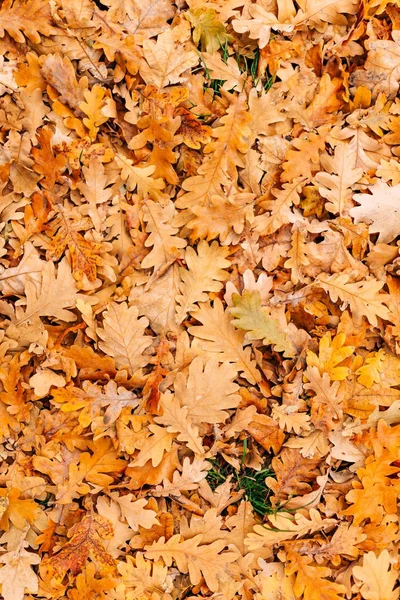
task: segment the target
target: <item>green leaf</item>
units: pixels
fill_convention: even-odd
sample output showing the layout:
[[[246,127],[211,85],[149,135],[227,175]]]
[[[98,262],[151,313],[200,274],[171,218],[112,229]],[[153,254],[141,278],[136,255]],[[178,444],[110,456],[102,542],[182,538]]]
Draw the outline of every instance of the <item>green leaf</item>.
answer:
[[[188,18],[194,29],[193,34],[193,40],[195,44],[201,43],[201,50],[210,53],[215,52],[229,40],[229,36],[226,32],[224,25],[217,19],[217,14],[215,10],[211,8],[200,8],[202,7],[188,10],[185,16]]]
[[[277,352],[283,352],[286,357],[294,357],[294,349],[291,343],[287,338],[284,332],[281,331],[278,321],[270,316],[261,305],[260,295],[257,290],[250,292],[246,290],[242,295],[234,294],[232,298],[235,307],[231,308],[231,313],[235,318],[231,323],[237,328],[247,331],[247,338],[251,340],[262,340],[265,345],[272,345]]]

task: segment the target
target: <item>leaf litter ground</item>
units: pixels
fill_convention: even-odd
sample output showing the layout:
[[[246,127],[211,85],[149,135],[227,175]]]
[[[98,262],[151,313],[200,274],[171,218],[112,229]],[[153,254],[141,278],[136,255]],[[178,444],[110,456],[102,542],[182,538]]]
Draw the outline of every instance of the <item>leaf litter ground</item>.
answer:
[[[400,188],[400,9],[397,2],[345,0],[3,0],[0,6],[0,126],[1,130],[0,345],[0,584],[4,600],[177,600],[201,598],[257,600],[395,600],[399,598],[400,374],[399,192]]]

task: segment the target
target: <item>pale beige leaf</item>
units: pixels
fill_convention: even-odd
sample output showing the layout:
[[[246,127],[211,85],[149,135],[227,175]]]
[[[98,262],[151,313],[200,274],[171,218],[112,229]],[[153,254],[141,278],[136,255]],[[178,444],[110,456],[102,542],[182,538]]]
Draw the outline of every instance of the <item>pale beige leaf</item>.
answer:
[[[383,304],[389,302],[389,295],[384,293],[379,293],[384,283],[371,278],[371,279],[358,282],[349,282],[349,275],[341,274],[335,274],[330,276],[323,273],[318,276],[318,285],[322,287],[330,296],[333,302],[342,301],[342,311],[345,306],[349,306],[355,320],[360,322],[364,315],[373,326],[377,326],[377,317],[384,319],[389,319],[389,309]]]
[[[146,257],[142,260],[141,266],[145,269],[155,267],[158,269],[164,265],[182,257],[182,249],[186,246],[187,241],[177,236],[178,229],[170,225],[175,213],[174,203],[170,202],[164,206],[157,204],[151,200],[147,200],[144,206],[144,219],[146,222],[146,231],[150,234],[145,243],[146,247],[152,247],[152,249]]]
[[[355,139],[348,143],[342,142],[336,146],[334,157],[324,153],[320,159],[324,170],[315,175],[315,181],[317,182],[319,193],[328,200],[325,206],[328,211],[334,214],[345,215],[353,205],[352,198],[351,187],[362,177],[363,171],[361,167],[355,168],[356,160],[356,150]]]
[[[234,381],[237,375],[235,366],[227,362],[220,365],[214,360],[208,360],[204,367],[202,357],[197,357],[190,363],[188,378],[182,373],[177,373],[174,384],[176,397],[180,400],[181,407],[188,407],[188,415],[192,422],[198,425],[202,423],[222,423],[229,417],[228,409],[236,408],[240,402],[239,387]]]
[[[221,362],[226,361],[235,363],[237,370],[243,373],[246,378],[250,383],[254,383],[260,380],[260,374],[255,365],[255,361],[251,359],[251,352],[250,348],[243,348],[244,336],[244,332],[235,328],[231,322],[231,316],[229,312],[224,310],[221,302],[217,297],[212,308],[210,304],[201,304],[198,310],[192,312],[192,316],[203,325],[199,326],[193,326],[189,328],[189,333],[195,337],[195,341],[202,350],[208,352]]]
[[[167,393],[162,395],[161,400],[162,416],[155,418],[156,423],[165,426],[170,433],[178,433],[177,441],[186,442],[187,447],[196,454],[202,455],[205,453],[199,433],[198,427],[194,425],[191,417],[190,410],[187,406],[182,406],[178,398],[171,394]]]
[[[180,280],[177,264],[174,264],[160,277],[153,282],[149,288],[145,285],[132,287],[129,298],[130,303],[138,307],[140,315],[144,315],[149,321],[151,327],[155,333],[160,334],[169,332],[178,333],[182,330],[178,325],[175,318],[176,309],[179,308],[176,302],[176,297],[179,292],[179,284]]]
[[[28,281],[34,284],[39,291],[40,289],[41,275],[46,263],[40,259],[39,254],[34,245],[30,242],[26,242],[24,246],[24,253],[18,265],[4,270],[0,275],[0,289],[3,294],[18,295],[23,295],[25,287]]]
[[[145,58],[140,67],[140,73],[147,84],[151,84],[161,88],[184,81],[183,73],[198,64],[199,60],[198,54],[193,49],[187,49],[183,46],[174,42],[172,31],[169,29],[159,35],[156,42],[155,40],[144,40],[143,47]]]
[[[399,235],[400,219],[399,192],[400,188],[400,183],[391,187],[379,180],[377,183],[369,187],[371,194],[354,194],[354,200],[361,205],[351,209],[350,213],[356,222],[365,222],[369,224],[369,229],[370,233],[379,233],[377,242],[384,243],[388,243],[392,241]]]
[[[143,355],[144,350],[152,343],[152,337],[143,335],[149,321],[144,317],[138,318],[139,310],[134,306],[128,307],[127,303],[111,303],[104,315],[103,328],[97,328],[97,334],[101,339],[99,346],[105,353],[114,358],[118,367],[123,368],[128,368],[132,374],[140,368],[148,364],[148,357]]]
[[[400,591],[399,588],[393,590],[397,580],[399,572],[393,564],[389,553],[386,549],[381,551],[378,557],[373,551],[366,553],[363,557],[363,562],[362,566],[355,566],[352,571],[354,579],[360,584],[360,590],[362,597],[366,600],[398,600]]]
[[[112,191],[109,187],[107,190],[108,179],[104,172],[104,168],[98,157],[92,157],[89,162],[89,166],[81,168],[86,182],[79,182],[77,186],[84,196],[88,204],[82,206],[82,213],[90,216],[97,231],[104,229],[104,213],[99,205],[106,203],[112,197]]]
[[[188,269],[179,268],[181,282],[179,286],[181,294],[177,296],[176,301],[180,305],[177,311],[177,322],[180,323],[184,320],[188,312],[195,309],[197,302],[206,302],[208,298],[207,292],[218,292],[222,287],[222,282],[228,278],[228,272],[225,270],[230,266],[230,262],[226,258],[229,253],[229,248],[219,246],[216,241],[209,245],[206,241],[202,240],[197,247],[197,253],[192,247],[188,247],[185,252],[184,258]]]
[[[121,521],[121,510],[118,503],[103,496],[100,496],[97,501],[96,508],[98,513],[109,520],[112,524],[113,530],[113,537],[109,540],[104,540],[103,544],[106,551],[109,554],[114,558],[117,558],[125,552],[122,549],[135,533],[131,527]]]
[[[151,435],[142,442],[138,456],[132,462],[129,466],[134,467],[143,467],[150,459],[153,466],[154,467],[158,466],[162,460],[165,453],[171,451],[172,442],[174,438],[174,434],[168,432],[167,428],[161,427],[155,425],[149,425],[149,431]]]
[[[122,516],[125,518],[131,529],[137,531],[140,526],[148,530],[154,525],[159,523],[156,516],[156,512],[150,509],[145,509],[148,503],[147,500],[142,498],[135,500],[133,494],[119,495],[115,492],[110,494],[114,502],[116,502],[120,508]]]
[[[218,52],[211,54],[204,51],[201,55],[203,64],[209,73],[210,73],[211,79],[222,80],[224,89],[229,90],[235,89],[240,92],[242,90],[244,83],[244,76],[240,71],[237,61],[235,61],[233,57],[229,57],[225,63]]]
[[[336,523],[336,519],[323,519],[318,510],[312,508],[307,517],[299,512],[294,515],[290,513],[280,512],[275,515],[270,515],[264,525],[255,525],[252,533],[248,534],[245,540],[245,544],[249,549],[249,551],[255,550],[264,545],[270,545],[279,543],[285,540],[296,539],[310,533],[331,529]]]
[[[146,546],[145,557],[155,560],[161,558],[168,567],[175,562],[179,570],[184,573],[188,573],[191,581],[193,585],[198,584],[203,576],[211,591],[218,591],[219,587],[219,580],[225,577],[227,565],[235,560],[236,554],[232,552],[221,553],[225,546],[225,542],[221,540],[216,541],[211,544],[201,544],[203,536],[200,534],[191,539],[181,541],[180,535],[174,535],[167,542],[162,538],[150,546]]]
[[[35,595],[38,591],[38,578],[30,566],[40,564],[40,557],[36,554],[26,551],[21,545],[16,550],[3,554],[0,558],[0,562],[5,563],[0,569],[0,582],[2,585],[2,595],[5,600],[23,600],[26,591]]]
[[[36,285],[32,280],[27,280],[25,285],[26,305],[25,312],[17,320],[16,325],[20,325],[36,317],[53,317],[68,322],[76,319],[75,314],[66,308],[75,307],[76,299],[81,296],[77,293],[76,281],[73,276],[67,259],[65,257],[58,265],[57,274],[54,263],[50,261],[46,263],[42,272],[42,278],[40,290],[39,292]]]

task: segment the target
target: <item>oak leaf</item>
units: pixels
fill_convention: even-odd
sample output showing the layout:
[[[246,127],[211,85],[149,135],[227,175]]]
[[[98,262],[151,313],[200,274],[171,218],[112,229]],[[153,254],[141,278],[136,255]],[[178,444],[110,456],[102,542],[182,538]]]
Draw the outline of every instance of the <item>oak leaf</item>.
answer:
[[[59,100],[60,103],[67,103],[72,109],[76,109],[84,99],[83,91],[85,88],[85,82],[82,78],[78,83],[76,76],[75,70],[70,60],[67,56],[63,57],[59,54],[48,54],[44,60],[41,67],[41,73],[50,85],[55,88],[60,95]]]
[[[278,423],[272,418],[267,415],[259,414],[255,414],[251,422],[244,429],[266,450],[270,452],[271,448],[276,455],[278,453],[284,441],[285,437],[284,433],[280,428]]]
[[[78,219],[71,219],[66,215],[61,213],[46,226],[46,230],[48,234],[52,239],[47,252],[47,257],[54,260],[58,260],[62,255],[67,247],[69,251],[71,259],[72,267],[75,279],[79,282],[86,276],[88,281],[92,282],[96,281],[97,271],[97,267],[103,264],[102,258],[99,255],[102,248],[101,244],[97,243],[85,238],[80,232],[81,231],[89,228],[88,220]]]
[[[168,569],[162,561],[155,561],[146,560],[142,553],[137,553],[135,557],[127,556],[127,562],[120,562],[118,565],[118,570],[122,577],[123,584],[130,598],[139,600],[139,598],[150,598],[154,593],[154,589],[164,589],[168,581]]]
[[[181,293],[176,299],[178,304],[180,305],[177,311],[177,322],[181,323],[189,312],[196,308],[196,303],[207,301],[207,292],[217,292],[222,288],[223,282],[228,276],[226,269],[230,264],[227,259],[228,251],[226,248],[222,248],[215,242],[209,245],[203,240],[197,245],[197,254],[192,247],[187,248],[184,258],[188,269],[179,268],[181,282],[179,286]]]
[[[196,357],[190,364],[187,380],[183,373],[177,373],[174,384],[175,393],[182,407],[188,407],[188,415],[192,422],[198,425],[205,423],[217,423],[224,422],[229,416],[228,409],[232,409],[238,406],[240,399],[238,393],[239,387],[234,381],[238,371],[232,364],[225,362],[220,365],[212,358],[205,363],[201,357]]]
[[[294,22],[299,24],[305,22],[310,26],[319,28],[323,22],[334,23],[338,24],[346,22],[345,14],[355,14],[357,11],[357,3],[353,0],[340,0],[339,2],[335,2],[332,0],[300,0],[299,3],[300,10],[294,19]]]
[[[84,452],[82,453],[78,464],[74,463],[70,464],[68,468],[68,478],[61,482],[60,477],[56,470],[56,466],[51,463],[42,467],[42,463],[37,462],[37,469],[43,472],[49,471],[49,475],[58,483],[56,493],[57,501],[61,504],[69,504],[74,499],[89,492],[91,488],[89,484],[96,486],[100,489],[107,488],[114,480],[113,476],[108,474],[122,472],[126,466],[126,461],[118,457],[118,453],[114,450],[108,438],[102,438],[96,442],[94,453]]]
[[[222,194],[222,186],[227,185],[231,180],[236,181],[237,177],[237,166],[243,166],[243,155],[249,150],[249,143],[251,116],[249,112],[245,96],[241,94],[233,97],[226,114],[221,119],[219,125],[212,130],[213,140],[205,146],[203,153],[207,155],[198,169],[198,175],[185,179],[182,186],[186,193],[177,199],[176,207],[186,209],[196,205],[207,206],[212,196],[216,194]]]
[[[367,59],[365,63],[363,73],[356,72],[357,80],[361,82],[370,89],[375,97],[381,92],[385,93],[387,97],[391,98],[395,97],[399,87],[400,75],[400,47],[397,40],[395,41],[385,39],[383,40],[372,40],[370,44]]]
[[[211,544],[201,544],[203,536],[200,533],[193,538],[181,541],[181,535],[174,535],[167,542],[162,538],[150,546],[146,546],[145,557],[156,561],[161,558],[168,567],[174,562],[182,573],[188,573],[191,581],[194,586],[201,581],[201,577],[204,577],[206,583],[210,590],[216,592],[219,588],[219,580],[224,577],[226,570],[228,564],[235,560],[236,554],[233,552],[221,552],[225,547],[225,541],[221,540],[216,541]]]
[[[101,231],[104,227],[104,222],[102,218],[102,205],[108,201],[112,195],[112,190],[107,187],[108,183],[108,179],[104,172],[104,168],[100,160],[96,157],[92,157],[89,162],[88,168],[84,166],[82,170],[85,178],[85,182],[79,182],[77,187],[82,192],[89,205],[86,211],[92,220],[96,230]]]
[[[192,420],[189,415],[190,413],[188,406],[182,406],[179,398],[165,394],[161,398],[161,404],[162,416],[155,417],[155,422],[166,427],[169,432],[179,434],[176,439],[181,442],[186,442],[188,448],[196,454],[200,455],[204,454],[204,450],[200,436],[198,427],[194,425]]]
[[[396,600],[398,597],[398,590],[393,590],[398,578],[398,570],[391,562],[388,550],[383,550],[378,556],[373,552],[366,553],[363,557],[363,562],[362,566],[356,565],[353,569],[352,574],[357,583],[361,585],[360,590],[362,597],[366,600]]]
[[[297,206],[300,202],[300,197],[299,193],[305,180],[296,177],[293,182],[284,184],[282,190],[276,189],[270,190],[274,198],[269,200],[260,199],[259,203],[260,207],[266,211],[264,214],[257,215],[255,219],[253,228],[258,232],[264,235],[270,235],[272,234],[288,223],[293,223],[297,220],[291,209],[293,205]]]
[[[377,317],[384,319],[389,319],[389,309],[383,304],[389,302],[389,295],[384,293],[379,293],[384,284],[374,279],[365,280],[360,282],[349,282],[349,275],[341,274],[335,274],[330,276],[325,274],[320,274],[318,278],[318,285],[322,287],[330,296],[333,302],[341,301],[344,306],[349,305],[355,320],[360,322],[364,315],[373,326],[377,325]]]
[[[386,450],[380,457],[370,456],[365,460],[365,468],[358,469],[357,474],[361,482],[353,481],[353,489],[347,494],[346,499],[351,505],[342,513],[353,516],[353,524],[358,525],[368,518],[374,523],[379,525],[383,518],[387,514],[392,514],[396,513],[397,498],[400,493],[400,485],[398,479],[392,479],[391,476],[399,472],[399,468],[391,465],[396,459],[397,452],[393,455],[390,451]]]
[[[75,581],[75,588],[69,589],[67,593],[70,600],[79,600],[83,597],[86,597],[95,593],[99,598],[104,598],[104,592],[115,588],[117,581],[116,579],[109,577],[105,577],[99,578],[95,577],[96,573],[96,566],[92,563],[88,563],[85,567],[82,573],[78,574]]]
[[[331,381],[344,381],[349,373],[349,367],[340,364],[346,361],[349,357],[353,355],[354,350],[354,346],[345,345],[346,337],[344,333],[337,334],[333,339],[328,332],[319,340],[319,352],[318,356],[310,350],[307,353],[307,363],[309,367],[317,367],[321,375],[327,372]]]
[[[175,211],[173,203],[170,202],[163,207],[153,201],[147,200],[144,205],[144,219],[146,223],[146,230],[149,235],[144,245],[153,248],[143,260],[141,264],[142,268],[146,268],[155,267],[159,268],[167,264],[171,263],[177,258],[181,258],[182,254],[181,250],[187,245],[187,241],[177,236],[178,229],[171,224]]]
[[[203,52],[201,56],[202,62],[206,71],[213,80],[219,80],[223,81],[222,87],[227,90],[232,90],[241,91],[244,84],[244,76],[241,72],[237,63],[233,57],[228,57],[226,61],[222,59],[219,53],[215,52],[213,53]]]
[[[212,8],[199,7],[188,10],[185,16],[190,22],[193,27],[193,40],[196,45],[200,42],[200,46],[201,50],[211,53],[215,52],[228,41],[228,37],[224,25],[218,20],[216,11]]]
[[[161,462],[165,453],[171,450],[172,443],[175,436],[167,430],[169,429],[153,424],[148,427],[150,435],[142,442],[138,456],[134,460],[129,466],[132,467],[143,467],[150,460],[153,467],[157,467]]]
[[[382,349],[377,352],[373,353],[369,355],[365,358],[365,364],[357,369],[356,373],[358,376],[357,382],[370,389],[375,383],[380,383],[381,379],[381,374],[384,368],[384,352]]]
[[[370,233],[379,233],[378,239],[378,243],[387,243],[393,241],[398,235],[399,210],[398,205],[398,192],[400,188],[400,183],[391,187],[379,180],[377,183],[369,187],[371,194],[355,194],[353,199],[361,205],[351,209],[350,214],[355,220],[355,222],[366,222],[370,224],[369,229]]]
[[[76,283],[71,273],[67,259],[65,258],[58,264],[58,269],[56,274],[54,263],[48,261],[42,270],[42,278],[40,290],[39,291],[33,281],[27,281],[25,286],[26,304],[26,308],[17,319],[16,324],[21,325],[36,317],[54,317],[68,322],[76,319],[75,315],[72,311],[66,309],[75,307],[77,295],[77,290]]]
[[[294,26],[289,23],[283,23],[279,22],[277,17],[273,13],[269,12],[260,5],[252,5],[249,11],[249,15],[253,18],[249,19],[235,19],[232,23],[234,30],[240,33],[248,32],[249,37],[252,39],[258,39],[260,48],[262,49],[268,44],[270,37],[271,29],[286,32],[291,32]]]
[[[330,518],[324,519],[316,509],[311,508],[309,514],[305,515],[299,512],[294,515],[283,510],[268,516],[268,520],[263,524],[255,524],[253,530],[249,532],[244,542],[250,551],[255,551],[263,546],[270,546],[281,543],[282,541],[301,538],[303,536],[320,531],[328,531],[335,526],[337,520]]]
[[[322,155],[320,159],[322,165],[325,171],[315,174],[315,180],[318,185],[318,190],[321,195],[329,201],[325,206],[328,211],[340,215],[347,214],[353,205],[352,199],[351,188],[361,177],[363,172],[361,167],[355,168],[356,154],[354,140],[349,144],[342,142],[336,146],[334,157],[327,155]]]
[[[83,94],[86,102],[79,102],[79,108],[88,116],[82,119],[84,124],[88,129],[91,140],[95,140],[100,126],[107,121],[109,117],[102,111],[105,105],[105,100],[106,90],[96,83],[90,90],[85,90]]]
[[[266,484],[274,493],[273,501],[274,505],[278,504],[289,496],[297,494],[302,495],[306,494],[310,489],[309,482],[314,480],[318,475],[317,467],[320,461],[318,458],[303,458],[299,450],[284,448],[278,457],[273,458],[271,464],[276,476],[276,480],[271,477],[266,477]]]
[[[133,500],[133,495],[129,494],[122,496],[112,492],[111,497],[117,504],[120,508],[122,516],[124,517],[131,528],[136,531],[141,527],[149,530],[154,524],[158,524],[155,511],[149,509],[144,510],[148,503],[146,499],[141,499]]]
[[[354,525],[339,525],[332,537],[329,541],[319,541],[319,547],[311,550],[309,554],[313,556],[317,563],[321,564],[328,559],[334,566],[341,565],[342,557],[354,559],[357,559],[361,552],[362,542],[367,538],[366,534],[362,532],[362,528]]]
[[[316,428],[327,431],[335,429],[340,424],[343,414],[343,395],[339,393],[339,382],[335,381],[331,385],[329,375],[326,373],[321,374],[316,366],[308,368],[305,372],[305,377],[310,381],[303,386],[307,390],[312,390],[315,394],[311,400],[311,419]]]
[[[138,401],[134,393],[127,390],[123,386],[118,387],[115,381],[109,381],[103,389],[86,380],[82,385],[82,389],[74,386],[69,386],[56,390],[52,390],[53,403],[60,406],[60,410],[63,412],[79,411],[79,423],[84,427],[88,427],[95,419],[101,415],[104,424],[109,425],[115,422],[119,416],[124,407],[128,407],[132,409],[138,405]]]
[[[218,195],[212,195],[208,206],[194,206],[190,209],[194,216],[187,225],[192,232],[191,237],[198,238],[209,241],[218,237],[221,243],[225,243],[232,238],[235,234],[242,234],[247,224],[251,225],[254,221],[254,209],[253,194],[245,193],[237,193],[235,196],[228,199]]]
[[[393,187],[400,184],[400,165],[395,159],[391,158],[389,161],[382,159],[380,165],[376,171],[376,175],[382,179],[382,181],[386,183],[391,182],[392,186]]]
[[[27,282],[31,281],[39,287],[41,282],[41,273],[46,263],[41,260],[39,254],[34,245],[30,242],[26,242],[24,246],[24,253],[18,265],[10,268],[0,274],[0,286],[1,292],[5,295],[23,295]]]
[[[171,84],[175,84],[184,81],[183,73],[198,64],[199,58],[196,52],[190,49],[186,50],[182,45],[175,44],[172,31],[169,29],[159,35],[156,42],[150,39],[143,42],[143,47],[145,58],[140,67],[140,73],[147,84],[153,84],[160,88],[163,88]]]
[[[129,540],[133,537],[134,531],[125,523],[121,522],[121,510],[118,503],[113,500],[108,499],[104,496],[100,496],[97,501],[96,508],[97,512],[111,522],[113,530],[113,538],[106,540],[104,540],[103,545],[106,552],[114,558],[117,558],[124,553],[124,547]]]
[[[189,328],[189,332],[196,338],[201,349],[206,351],[222,362],[227,361],[235,363],[237,370],[242,372],[249,382],[254,383],[260,380],[260,374],[255,366],[255,362],[251,358],[251,353],[249,348],[243,349],[244,334],[240,331],[235,329],[231,322],[231,317],[226,310],[224,313],[223,305],[220,300],[215,299],[213,307],[209,304],[201,304],[198,310],[192,312],[193,317],[203,324],[200,326],[193,326]]]
[[[27,543],[22,541],[17,549],[7,552],[0,557],[0,562],[4,564],[0,569],[0,582],[2,585],[2,595],[5,600],[23,600],[26,590],[32,594],[38,593],[38,579],[36,573],[32,570],[32,565],[36,565],[40,563],[40,557],[32,552],[27,552],[24,547]]]
[[[25,35],[32,43],[39,43],[41,39],[40,34],[47,36],[52,35],[56,35],[58,32],[57,28],[52,25],[51,10],[46,0],[32,0],[29,2],[22,0],[6,0],[2,4],[0,11],[0,37],[4,37],[5,30],[17,43],[25,44]]]
[[[138,318],[138,309],[134,306],[128,307],[127,303],[111,303],[104,314],[103,328],[98,328],[97,333],[100,338],[99,347],[107,354],[113,357],[118,368],[128,368],[131,373],[135,373],[138,369],[148,364],[148,359],[143,353],[146,348],[152,343],[152,338],[143,334],[148,324],[148,320],[144,317]]]
[[[57,553],[43,560],[40,566],[40,571],[41,575],[44,580],[53,580],[61,582],[65,575],[69,570],[74,576],[82,571],[89,557],[97,564],[100,572],[105,575],[116,575],[116,565],[114,560],[104,549],[103,544],[103,540],[111,539],[113,535],[112,525],[108,519],[98,514],[93,513],[89,513],[84,516],[82,520],[74,525],[68,532],[69,539]]]
[[[341,600],[346,589],[344,585],[335,583],[325,579],[330,576],[332,572],[330,568],[322,566],[316,566],[312,565],[312,559],[301,555],[293,551],[288,551],[287,560],[285,571],[287,575],[291,575],[295,574],[294,592],[297,597],[302,597],[306,600]]]
[[[288,357],[293,356],[294,349],[284,333],[281,330],[278,321],[269,315],[267,311],[262,307],[259,292],[256,290],[252,292],[244,291],[242,297],[235,293],[232,297],[234,307],[230,309],[232,314],[235,318],[231,323],[237,328],[246,331],[246,338],[250,340],[262,340],[263,344],[268,345],[272,345],[275,351],[284,353],[284,356]]]
[[[179,308],[176,301],[179,291],[180,279],[178,269],[178,265],[174,264],[162,275],[155,280],[148,290],[145,284],[132,288],[129,297],[129,301],[138,308],[140,315],[144,315],[148,320],[153,331],[158,334],[171,332],[178,333],[181,329],[176,322],[175,315],[177,309]]]
[[[32,524],[40,512],[38,505],[30,498],[21,498],[21,490],[14,488],[9,489],[0,489],[0,497],[2,500],[2,513],[0,521],[0,526],[4,531],[8,531],[10,523],[22,531],[28,523]]]
[[[55,154],[51,144],[52,136],[53,138],[50,128],[44,127],[38,131],[37,136],[41,148],[32,148],[32,155],[35,161],[33,168],[37,173],[43,176],[40,181],[43,186],[50,191],[51,191],[60,174],[66,165],[66,157],[62,154]]]
[[[189,457],[185,457],[182,464],[182,471],[175,470],[175,471],[170,479],[166,478],[163,481],[163,485],[156,488],[154,495],[159,496],[170,496],[168,495],[179,497],[182,493],[182,491],[188,491],[197,489],[200,482],[206,478],[208,470],[211,468],[211,464],[202,457],[196,457],[196,455],[191,463]]]
[[[167,22],[174,16],[175,10],[170,0],[125,0],[120,3],[116,4],[111,0],[107,0],[103,3],[109,7],[109,14],[112,22],[124,23],[129,32],[135,36],[140,44],[145,40],[154,37],[167,28]]]
[[[130,191],[136,190],[140,197],[145,198],[150,197],[157,201],[162,200],[164,196],[161,190],[163,190],[165,186],[164,181],[160,178],[155,179],[152,176],[155,171],[156,167],[152,165],[141,167],[134,166],[132,161],[120,153],[116,155],[116,161],[121,169],[121,177]]]

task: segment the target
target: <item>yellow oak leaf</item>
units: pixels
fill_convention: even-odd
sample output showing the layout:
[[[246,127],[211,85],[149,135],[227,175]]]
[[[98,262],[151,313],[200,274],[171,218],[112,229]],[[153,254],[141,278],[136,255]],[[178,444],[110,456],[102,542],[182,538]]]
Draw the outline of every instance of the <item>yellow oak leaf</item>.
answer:
[[[229,38],[226,32],[225,27],[218,19],[216,11],[213,8],[199,7],[188,10],[185,16],[189,20],[193,27],[193,40],[197,45],[200,41],[201,50],[211,53],[215,52],[227,42]]]
[[[303,556],[293,551],[289,551],[287,557],[285,571],[287,575],[291,575],[295,574],[295,580],[293,588],[297,598],[301,597],[305,600],[341,600],[346,589],[344,585],[332,582],[328,578],[332,572],[330,568],[323,566],[317,566],[312,564],[312,558]]]
[[[89,90],[85,90],[83,94],[86,102],[80,102],[79,107],[88,117],[83,118],[83,122],[89,131],[90,140],[95,140],[100,126],[107,121],[109,117],[101,111],[105,105],[106,90],[101,85],[96,84]]]
[[[307,364],[311,367],[317,367],[321,374],[327,373],[331,381],[340,381],[345,380],[349,372],[349,366],[339,366],[354,353],[354,346],[345,346],[346,336],[342,333],[338,334],[332,339],[331,335],[327,333],[320,339],[319,346],[319,352],[318,356],[313,352],[309,350],[307,353]]]
[[[283,352],[285,356],[293,356],[294,350],[290,342],[280,327],[279,322],[268,314],[267,310],[262,307],[260,295],[257,289],[251,292],[245,290],[241,296],[235,293],[232,297],[234,307],[230,311],[235,318],[231,323],[237,328],[246,331],[246,337],[250,340],[262,340],[264,344],[272,345],[277,352]]]

